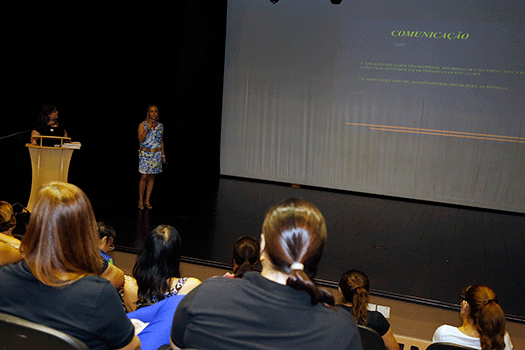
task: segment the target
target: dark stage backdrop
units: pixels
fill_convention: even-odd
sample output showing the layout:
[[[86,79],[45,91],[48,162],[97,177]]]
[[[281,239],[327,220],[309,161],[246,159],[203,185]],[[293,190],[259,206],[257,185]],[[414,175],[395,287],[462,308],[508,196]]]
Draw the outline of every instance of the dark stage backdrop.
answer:
[[[525,158],[525,8],[522,1],[434,1],[428,0],[390,1],[344,1],[335,7],[327,0],[283,0],[273,5],[269,0],[228,1],[228,12],[221,153],[221,174],[462,205],[525,213],[525,191],[523,169]]]
[[[176,184],[185,183],[203,185],[202,176],[218,177],[226,5],[226,0],[203,4],[188,0],[169,4],[133,4],[96,6],[76,4],[65,6],[34,5],[14,11],[4,23],[7,27],[4,43],[7,61],[3,63],[3,83],[2,104],[4,108],[0,137],[34,128],[42,104],[55,104],[59,112],[59,119],[73,139],[82,143],[82,149],[73,153],[68,180],[82,187],[94,202],[102,201],[117,188],[127,188],[135,194],[138,182],[137,161],[137,127],[146,115],[147,107],[152,103],[159,107],[160,121],[165,124],[165,142],[168,164],[165,175],[159,178],[166,195],[173,195]],[[28,150],[24,146],[30,135],[30,131],[0,140],[3,157],[1,198],[5,200],[27,204],[31,183],[31,170]]]

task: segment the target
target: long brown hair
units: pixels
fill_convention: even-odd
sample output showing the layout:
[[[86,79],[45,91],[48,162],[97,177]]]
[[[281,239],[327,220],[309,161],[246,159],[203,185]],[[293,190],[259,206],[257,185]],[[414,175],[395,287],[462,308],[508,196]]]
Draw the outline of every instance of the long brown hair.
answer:
[[[488,287],[483,285],[471,285],[462,293],[462,297],[468,304],[469,308],[469,312],[468,316],[473,320],[473,324],[480,336],[481,350],[503,350],[505,347],[504,339],[506,322],[504,313],[498,303],[497,297],[494,291]]]
[[[368,320],[367,306],[369,301],[369,280],[366,274],[358,270],[349,270],[342,275],[338,285],[344,297],[344,302],[352,304],[352,312],[354,320],[359,324],[366,325]]]
[[[317,271],[317,266],[321,258],[327,234],[325,219],[317,207],[307,200],[292,198],[283,201],[270,209],[266,216],[263,224],[262,233],[265,239],[265,250],[270,261],[275,269],[290,275],[286,283],[295,289],[307,291],[310,295],[312,304],[324,302],[334,306],[334,298],[330,293],[317,287],[312,280]],[[294,262],[303,264],[303,269],[292,269]]]
[[[101,270],[101,261],[98,248],[98,233],[94,214],[89,200],[82,190],[71,184],[60,182],[50,182],[39,191],[36,203],[20,248],[27,264],[35,277],[43,283],[50,286],[63,286],[71,283],[89,274],[99,274]]]

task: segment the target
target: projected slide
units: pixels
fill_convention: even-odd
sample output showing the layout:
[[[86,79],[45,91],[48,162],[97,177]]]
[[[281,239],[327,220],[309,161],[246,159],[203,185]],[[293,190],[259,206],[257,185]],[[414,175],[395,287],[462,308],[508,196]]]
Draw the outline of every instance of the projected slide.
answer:
[[[463,23],[443,23],[367,20],[355,20],[349,28],[349,33],[356,33],[347,39],[359,44],[354,47],[364,54],[352,62],[352,73],[358,78],[351,88],[360,90],[371,98],[376,98],[378,104],[395,109],[395,112],[383,113],[384,123],[391,127],[388,131],[407,132],[425,132],[429,135],[476,138],[491,140],[524,143],[525,138],[519,136],[524,107],[525,68],[518,58],[523,56],[523,40],[520,33],[524,26]],[[421,113],[411,113],[395,101],[411,102],[418,109],[440,109],[439,114],[427,119],[429,129],[401,128],[405,124],[415,124],[410,118],[421,119]],[[448,125],[441,124],[444,118],[454,120]],[[391,94],[397,100],[383,100]],[[449,111],[443,110],[443,106],[452,106]],[[349,125],[360,125],[349,120]],[[443,125],[445,129],[433,129]],[[390,84],[400,85],[393,88]]]
[[[221,149],[221,174],[393,196],[520,212],[525,212],[525,43],[525,25],[514,20],[512,9],[507,9],[509,16],[485,16],[491,7],[478,6],[475,11],[464,11],[472,17],[448,15],[450,9],[427,8],[432,14],[432,18],[425,17],[424,4],[417,2],[419,9],[404,1],[404,8],[385,2],[383,6],[393,6],[399,12],[386,11],[379,2],[362,9],[354,2],[343,2],[337,7],[326,1],[282,1],[277,4],[249,1],[229,1]]]

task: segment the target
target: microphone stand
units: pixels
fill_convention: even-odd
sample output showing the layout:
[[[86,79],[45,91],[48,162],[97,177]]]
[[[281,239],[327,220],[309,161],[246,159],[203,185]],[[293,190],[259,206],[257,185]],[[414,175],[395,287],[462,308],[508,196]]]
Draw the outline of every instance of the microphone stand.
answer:
[[[47,127],[47,125],[43,125],[43,126],[38,127],[22,131],[14,133],[9,135],[3,136],[0,137],[0,141],[1,140],[22,134],[28,132],[32,132],[30,131],[42,129],[46,127]]]

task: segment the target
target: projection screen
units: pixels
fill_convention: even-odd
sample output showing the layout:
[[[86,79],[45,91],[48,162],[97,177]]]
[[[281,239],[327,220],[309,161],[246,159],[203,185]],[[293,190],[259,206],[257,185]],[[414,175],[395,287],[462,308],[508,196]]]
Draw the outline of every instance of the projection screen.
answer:
[[[340,5],[332,5],[329,0],[281,0],[275,4],[267,0],[231,0],[228,5],[221,140],[221,174],[280,182],[525,213],[525,27],[523,6],[517,1],[372,1],[360,2],[344,0]]]

